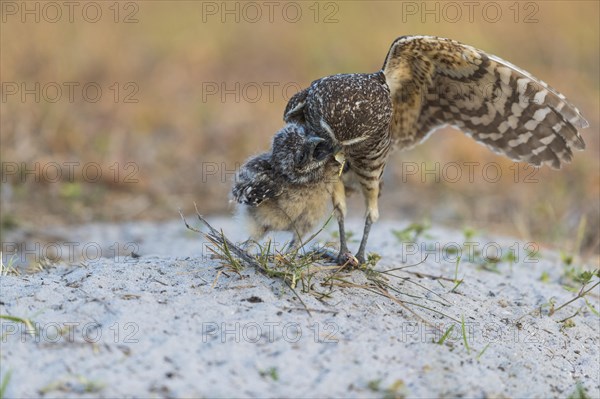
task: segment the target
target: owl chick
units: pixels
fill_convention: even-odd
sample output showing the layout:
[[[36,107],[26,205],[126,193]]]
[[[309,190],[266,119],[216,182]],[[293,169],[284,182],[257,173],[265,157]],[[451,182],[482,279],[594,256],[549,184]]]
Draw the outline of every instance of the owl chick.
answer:
[[[303,124],[317,135],[343,146],[343,154],[349,162],[352,177],[359,181],[365,198],[367,210],[363,235],[356,257],[362,263],[365,259],[365,250],[371,224],[379,218],[378,203],[381,177],[389,154],[393,149],[408,149],[421,142],[433,131],[447,125],[456,127],[497,153],[503,154],[516,161],[524,161],[536,166],[545,164],[557,169],[572,159],[573,150],[582,150],[586,146],[577,129],[589,126],[577,109],[561,94],[527,72],[497,57],[453,40],[430,36],[403,36],[393,42],[381,70],[370,74],[342,74],[319,79],[291,98],[284,113],[284,121]],[[342,215],[337,213],[340,230],[340,253],[347,253]],[[344,202],[343,185],[340,181],[334,189],[339,200]]]
[[[239,204],[239,210],[248,222],[250,233],[249,242],[257,242],[269,231],[280,231],[291,232],[294,236],[288,248],[295,248],[302,245],[302,238],[314,229],[317,223],[323,220],[328,208],[329,201],[333,198],[333,187],[338,179],[340,165],[334,158],[336,148],[330,141],[307,133],[303,126],[292,123],[287,125],[274,136],[271,151],[250,158],[239,170],[232,191],[233,199]]]

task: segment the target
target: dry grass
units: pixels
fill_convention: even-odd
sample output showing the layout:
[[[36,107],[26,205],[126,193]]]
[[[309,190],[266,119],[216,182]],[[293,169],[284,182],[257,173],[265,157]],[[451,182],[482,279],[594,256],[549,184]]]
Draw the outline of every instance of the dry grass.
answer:
[[[242,269],[247,266],[268,277],[283,282],[294,294],[302,304],[310,316],[312,311],[306,305],[296,290],[300,288],[303,293],[310,293],[320,300],[331,298],[334,292],[341,289],[360,290],[383,297],[407,311],[418,320],[434,328],[438,328],[427,316],[437,315],[458,322],[457,318],[445,313],[450,304],[444,297],[407,276],[400,276],[394,273],[423,263],[427,257],[420,263],[382,271],[376,270],[375,266],[381,257],[377,254],[369,254],[366,264],[356,266],[363,276],[359,281],[348,273],[354,269],[349,260],[345,265],[323,265],[317,252],[306,252],[300,249],[286,252],[281,252],[272,247],[270,242],[262,245],[258,243],[258,253],[253,255],[229,240],[222,231],[218,231],[205,220],[196,207],[196,215],[204,231],[189,225],[180,211],[180,215],[186,227],[190,230],[203,235],[207,241],[214,245],[213,252],[216,258],[221,260],[222,269],[218,272],[213,287],[224,269],[241,276]],[[407,286],[417,287],[415,292],[408,291]],[[426,294],[431,294],[435,298],[428,298]],[[307,241],[316,237],[317,233]]]
[[[559,172],[542,169],[536,175],[537,183],[514,182],[512,164],[457,133],[442,132],[411,152],[396,154],[387,172],[382,214],[416,220],[426,216],[437,222],[473,226],[558,246],[567,250],[597,255],[599,250],[599,127],[598,2],[537,2],[536,23],[522,23],[528,10],[522,2],[517,24],[509,3],[501,2],[503,15],[498,23],[486,23],[477,7],[472,24],[467,21],[467,9],[457,23],[425,21],[402,12],[402,2],[338,2],[337,23],[314,23],[310,3],[300,3],[305,16],[297,23],[287,23],[278,12],[270,24],[265,14],[259,22],[221,23],[219,15],[202,20],[202,2],[139,1],[138,24],[114,23],[107,3],[102,5],[105,17],[95,24],[85,22],[77,12],[73,24],[64,19],[56,23],[21,23],[19,17],[9,17],[2,25],[1,82],[29,84],[55,82],[98,83],[104,92],[99,102],[82,102],[80,90],[75,90],[75,102],[66,101],[65,93],[59,102],[25,100],[13,95],[0,104],[1,160],[32,168],[36,161],[42,167],[52,162],[99,163],[104,175],[96,182],[86,181],[78,168],[73,179],[24,178],[2,171],[2,229],[20,226],[31,230],[54,223],[76,223],[89,221],[164,218],[176,216],[176,207],[196,200],[205,212],[230,212],[226,199],[232,174],[207,175],[207,167],[217,166],[219,172],[231,171],[248,156],[269,147],[271,135],[282,125],[281,116],[286,100],[280,87],[290,82],[306,87],[313,79],[333,73],[374,71],[380,67],[391,40],[402,34],[432,34],[455,38],[506,58],[555,86],[580,107],[592,127],[583,132],[589,149],[576,155],[575,163]],[[403,182],[402,169],[406,162],[433,163],[496,162],[502,166],[503,178],[492,184],[482,179],[480,168],[474,182],[463,179],[454,183],[410,176]],[[231,94],[222,101],[219,95],[203,97],[203,86],[215,83],[233,87],[239,81],[240,87],[255,82],[264,90],[258,102],[245,101],[243,92],[238,103]],[[137,103],[124,103],[126,82],[135,83]],[[264,82],[278,83],[271,101]],[[121,90],[116,104],[110,87],[117,81]],[[120,176],[115,180],[113,164],[119,163]],[[579,243],[575,238],[581,225],[584,233]],[[328,10],[321,2],[320,22]],[[124,181],[129,171],[138,182]],[[130,161],[138,169],[125,169]]]

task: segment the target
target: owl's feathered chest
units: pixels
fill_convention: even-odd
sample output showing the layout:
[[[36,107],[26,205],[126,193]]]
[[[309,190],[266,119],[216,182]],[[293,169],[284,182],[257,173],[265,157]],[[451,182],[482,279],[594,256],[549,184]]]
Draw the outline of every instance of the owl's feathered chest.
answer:
[[[320,182],[319,184],[309,184],[296,188],[292,185],[278,196],[264,201],[257,206],[248,208],[248,212],[252,215],[255,220],[260,221],[264,226],[268,226],[269,230],[292,231],[295,229],[302,230],[311,230],[317,222],[323,218],[329,207],[329,199],[331,198],[332,184]]]

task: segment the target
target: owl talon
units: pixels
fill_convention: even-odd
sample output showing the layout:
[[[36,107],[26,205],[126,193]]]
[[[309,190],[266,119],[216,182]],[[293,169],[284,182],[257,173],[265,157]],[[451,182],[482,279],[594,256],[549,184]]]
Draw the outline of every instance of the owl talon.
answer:
[[[349,252],[340,252],[340,253],[337,258],[337,263],[341,266],[345,266],[345,267],[350,269],[358,267],[361,264],[358,259]]]
[[[355,257],[358,263],[357,266],[360,265],[364,265],[366,263],[365,259],[364,254],[359,254],[357,253]]]
[[[327,262],[333,263],[350,268],[354,268],[360,265],[357,259],[353,256],[351,252],[347,251],[340,251],[339,253],[335,253],[330,250],[323,248],[315,249],[314,253],[317,259],[323,260]]]

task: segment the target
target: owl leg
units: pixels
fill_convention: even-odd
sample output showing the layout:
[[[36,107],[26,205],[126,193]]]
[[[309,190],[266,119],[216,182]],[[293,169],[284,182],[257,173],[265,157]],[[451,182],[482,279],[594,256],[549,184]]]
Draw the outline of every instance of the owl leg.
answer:
[[[332,201],[334,214],[338,222],[340,241],[340,249],[338,254],[325,247],[316,249],[315,253],[328,261],[353,267],[359,264],[348,249],[347,245],[344,220],[346,214],[345,187],[342,181],[340,180],[334,183],[332,193]]]
[[[263,223],[259,223],[258,219],[255,214],[246,213],[245,216],[247,228],[249,231],[249,238],[245,241],[240,244],[241,248],[247,252],[251,251],[254,248],[259,246],[261,241],[271,229],[269,228],[271,227]]]
[[[356,258],[360,264],[364,264],[366,259],[365,254],[366,246],[371,227],[372,224],[377,221],[379,217],[378,204],[378,200],[380,189],[379,180],[369,180],[371,181],[362,182],[363,193],[365,197],[367,210],[365,224],[362,238],[358,250],[356,254]]]
[[[287,246],[286,251],[287,252],[291,252],[299,248],[302,244],[302,236],[298,234],[294,233],[293,237]]]
[[[306,221],[300,218],[290,222],[292,227],[289,231],[292,231],[293,236],[286,249],[286,252],[290,252],[297,251],[305,244],[304,239],[311,229],[312,225],[311,223],[307,223]]]
[[[340,250],[336,261],[340,262],[347,261],[347,256],[349,253],[346,240],[345,227],[344,221],[346,213],[345,188],[342,181],[338,180],[333,187],[332,198],[334,213],[338,222],[340,245]]]

